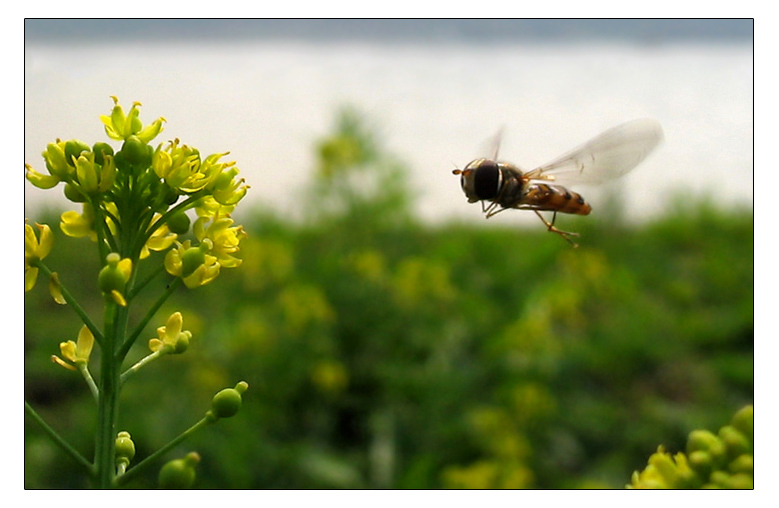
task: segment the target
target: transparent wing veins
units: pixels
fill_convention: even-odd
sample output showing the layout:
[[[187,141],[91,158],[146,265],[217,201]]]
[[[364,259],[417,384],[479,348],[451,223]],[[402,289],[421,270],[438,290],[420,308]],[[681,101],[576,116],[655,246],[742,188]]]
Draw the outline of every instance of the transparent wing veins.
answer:
[[[524,174],[526,180],[541,180],[567,183],[596,184],[622,176],[632,170],[652,152],[663,139],[663,132],[659,123],[651,119],[639,119],[625,123],[606,131],[580,146],[546,164]]]

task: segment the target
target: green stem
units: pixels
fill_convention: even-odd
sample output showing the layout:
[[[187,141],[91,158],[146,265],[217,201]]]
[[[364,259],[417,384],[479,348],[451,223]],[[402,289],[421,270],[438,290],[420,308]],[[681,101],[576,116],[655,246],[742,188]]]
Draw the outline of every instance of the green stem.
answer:
[[[52,440],[57,445],[68,455],[91,474],[94,472],[92,464],[86,459],[76,450],[72,447],[47,424],[28,403],[29,402],[25,401],[25,411],[44,431]]]
[[[118,486],[123,485],[147,468],[156,460],[197,431],[210,423],[213,423],[217,419],[208,415],[202,419],[170,442],[147,457],[142,461],[130,469],[124,474],[116,478],[115,483]]]
[[[66,301],[77,314],[92,333],[97,343],[102,347],[103,335],[99,329],[91,320],[84,310],[60,280],[60,290]],[[47,277],[51,277],[52,272],[42,261],[38,261],[36,265]]]
[[[158,358],[164,354],[165,349],[160,349],[143,358],[131,367],[120,376],[120,383],[123,385],[129,377],[138,371],[142,367],[148,363]]]
[[[115,252],[116,248],[116,241],[111,233],[105,218],[105,211],[97,204],[90,201],[95,215],[95,221],[94,225],[98,240],[98,251],[100,258],[99,263],[104,266],[106,257],[110,250]]]
[[[168,220],[175,214],[193,207],[199,199],[206,195],[206,191],[202,190],[196,192],[183,201],[167,211],[145,230],[145,233],[139,237],[140,244],[138,248],[146,243],[158,228],[167,223]]]
[[[88,364],[79,362],[76,367],[84,378],[96,402],[99,402],[99,390],[88,369]]]
[[[142,281],[133,286],[131,290],[127,291],[127,299],[130,300],[136,296],[139,292],[155,278],[166,270],[163,262],[151,273]]]
[[[115,344],[124,336],[121,332],[122,314],[126,314],[126,309],[117,305],[110,297],[106,297],[105,320],[105,339],[101,349],[101,374],[98,405],[98,422],[95,453],[95,464],[97,472],[97,486],[101,488],[110,488],[113,483],[115,472],[115,446],[120,383],[119,382],[119,362],[115,358]]]

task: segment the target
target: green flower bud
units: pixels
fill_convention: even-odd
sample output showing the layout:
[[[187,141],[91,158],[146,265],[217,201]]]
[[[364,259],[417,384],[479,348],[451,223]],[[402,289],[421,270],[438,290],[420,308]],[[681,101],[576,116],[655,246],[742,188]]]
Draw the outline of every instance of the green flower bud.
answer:
[[[71,183],[67,183],[64,188],[64,194],[67,199],[73,202],[80,203],[86,202],[86,197]]]
[[[121,172],[127,172],[131,170],[132,165],[124,152],[121,150],[114,155],[114,162],[117,169]]]
[[[193,273],[198,267],[205,263],[205,253],[209,246],[201,243],[201,245],[197,247],[191,247],[184,252],[181,256],[182,266],[182,277],[187,277]]]
[[[125,431],[122,431],[118,433],[116,441],[116,460],[117,464],[123,463],[126,467],[135,455],[135,446],[129,433]]]
[[[73,158],[78,159],[81,153],[85,151],[89,152],[90,150],[89,146],[82,142],[78,140],[70,140],[65,143],[65,153],[66,161],[69,165],[74,166]]]
[[[118,253],[110,253],[106,259],[108,264],[101,269],[98,278],[99,289],[105,293],[110,293],[115,290],[122,292],[128,279],[127,274],[119,267],[120,257]]]
[[[248,388],[248,384],[244,380],[237,384],[235,388],[230,388],[224,389],[217,393],[213,398],[210,412],[217,418],[226,418],[234,416],[240,409],[242,402],[242,398],[241,394]]]
[[[59,141],[55,143],[49,143],[42,155],[45,161],[46,167],[50,174],[61,180],[66,180],[71,172],[70,168],[73,168],[72,160],[66,158],[64,147],[65,143]]]
[[[719,431],[719,437],[726,446],[728,457],[735,458],[743,454],[751,452],[751,444],[745,436],[733,426],[728,425],[722,427]]]
[[[127,138],[123,144],[121,152],[126,160],[131,164],[141,166],[150,165],[153,152],[153,148],[149,145],[145,143],[136,136],[132,135]]]
[[[158,479],[158,484],[161,489],[185,489],[190,488],[193,484],[196,476],[195,467],[200,460],[200,456],[195,452],[191,452],[182,459],[176,459],[168,462],[161,468]]]
[[[106,143],[102,142],[98,142],[93,145],[92,150],[95,155],[95,163],[102,166],[105,160],[104,156],[107,155],[114,156],[114,151],[112,147]]]
[[[174,348],[171,352],[171,354],[181,354],[185,352],[188,348],[189,344],[192,334],[188,331],[185,331],[178,335]]]
[[[179,235],[182,235],[188,232],[190,225],[190,218],[185,212],[181,212],[174,215],[169,219],[167,223],[170,231]]]
[[[167,184],[163,182],[162,187],[164,194],[163,202],[167,205],[170,206],[177,202],[179,198],[179,194],[171,187]]]

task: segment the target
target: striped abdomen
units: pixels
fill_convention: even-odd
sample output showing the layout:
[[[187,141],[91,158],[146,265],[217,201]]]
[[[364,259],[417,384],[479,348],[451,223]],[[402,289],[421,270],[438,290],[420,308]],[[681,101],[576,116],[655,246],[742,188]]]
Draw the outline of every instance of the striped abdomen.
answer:
[[[526,192],[517,207],[521,209],[531,209],[541,211],[553,211],[570,214],[588,215],[591,211],[591,207],[580,194],[568,190],[561,186],[552,185],[541,183],[531,183],[528,187]]]

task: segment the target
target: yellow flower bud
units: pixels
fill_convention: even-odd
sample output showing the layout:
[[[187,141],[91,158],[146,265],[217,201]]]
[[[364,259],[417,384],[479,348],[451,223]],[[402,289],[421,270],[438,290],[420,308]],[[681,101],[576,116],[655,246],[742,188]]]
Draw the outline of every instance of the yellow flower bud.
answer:
[[[47,169],[51,175],[60,179],[61,180],[66,180],[71,173],[72,164],[70,159],[66,157],[65,150],[65,143],[58,140],[56,143],[51,143],[47,145],[46,149],[42,154],[46,164]]]
[[[79,156],[75,163],[76,167],[76,173],[79,183],[84,191],[88,194],[92,194],[96,192],[98,188],[98,180],[97,171],[94,160],[94,156],[93,152],[88,154]]]
[[[36,172],[29,164],[25,164],[26,173],[25,176],[32,185],[41,189],[49,189],[54,187],[61,181],[58,177],[51,175],[46,175]]]

